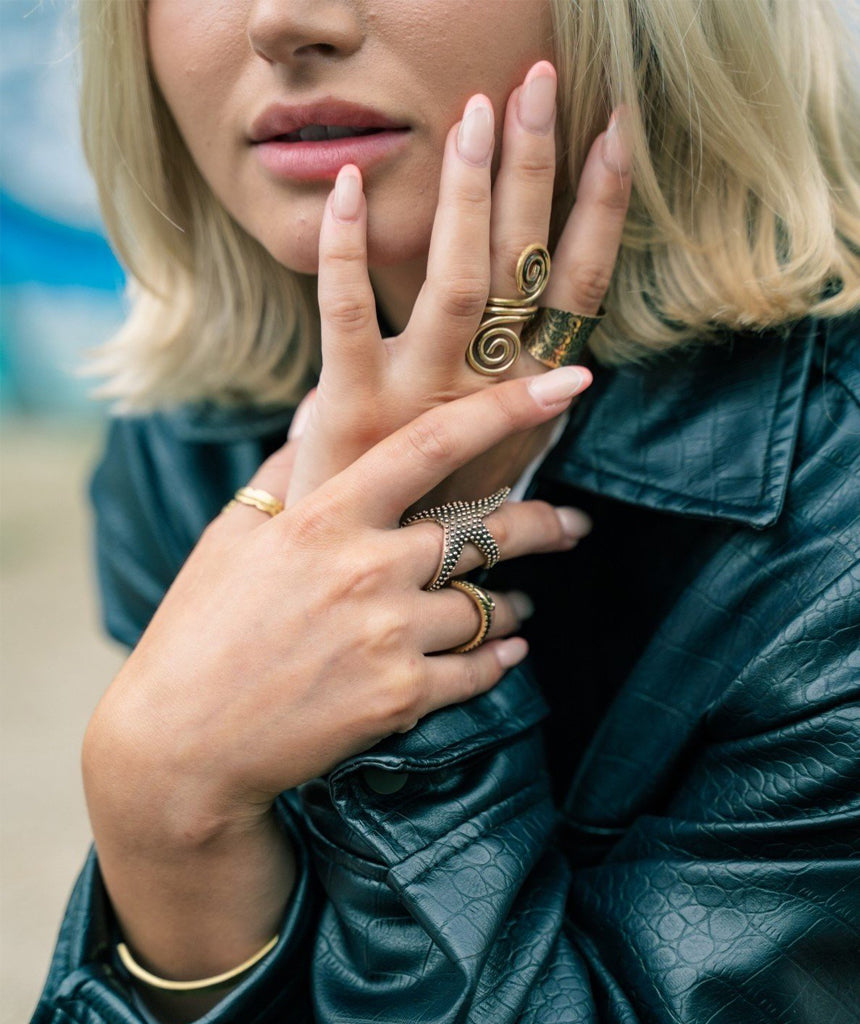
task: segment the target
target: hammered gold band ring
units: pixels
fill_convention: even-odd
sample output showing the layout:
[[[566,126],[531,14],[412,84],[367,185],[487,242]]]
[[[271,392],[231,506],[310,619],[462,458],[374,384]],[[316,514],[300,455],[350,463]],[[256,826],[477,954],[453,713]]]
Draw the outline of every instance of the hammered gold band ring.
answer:
[[[591,316],[549,307],[539,308],[523,329],[521,343],[530,355],[547,367],[552,368],[578,364],[589,337],[605,316],[605,311],[602,306],[596,315]]]
[[[466,653],[475,649],[484,643],[492,626],[495,607],[495,602],[490,593],[470,581],[459,579],[451,579],[447,586],[461,591],[469,596],[475,604],[480,617],[479,627],[474,636],[467,642],[451,649],[448,653]]]
[[[530,320],[538,311],[537,300],[546,288],[551,268],[550,254],[544,245],[535,243],[524,249],[519,258],[515,274],[517,286],[521,297],[516,299],[489,297],[481,321],[466,350],[466,361],[471,368],[482,375],[494,376],[504,372],[519,358],[521,343],[517,329]]]
[[[251,487],[242,487],[237,490],[234,496],[223,508],[221,512],[225,512],[239,504],[250,506],[272,517],[284,511],[284,503],[265,490]]]

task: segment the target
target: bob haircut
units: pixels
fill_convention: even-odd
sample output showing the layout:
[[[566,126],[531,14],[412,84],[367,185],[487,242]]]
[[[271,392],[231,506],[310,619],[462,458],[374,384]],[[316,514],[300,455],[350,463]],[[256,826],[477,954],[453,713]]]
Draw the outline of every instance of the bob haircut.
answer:
[[[585,156],[614,106],[625,103],[633,147],[633,196],[620,255],[605,302],[609,314],[590,342],[595,358],[610,365],[636,361],[685,344],[717,342],[731,331],[770,328],[809,315],[834,316],[860,306],[860,100],[856,52],[831,0],[551,0],[559,88],[560,187],[554,200],[553,239],[570,209]],[[228,215],[197,171],[148,67],[144,0],[88,0],[80,4],[83,67],[81,101],[84,149],[96,181],[107,230],[129,273],[130,314],[118,333],[92,356],[91,371],[105,379],[99,394],[113,398],[120,413],[191,401],[293,403],[302,395],[320,366],[314,278],[287,271]]]

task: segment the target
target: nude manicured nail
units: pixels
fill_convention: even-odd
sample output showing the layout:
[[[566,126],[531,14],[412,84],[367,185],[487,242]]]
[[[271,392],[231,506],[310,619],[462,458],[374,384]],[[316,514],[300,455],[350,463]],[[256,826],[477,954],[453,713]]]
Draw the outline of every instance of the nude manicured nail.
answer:
[[[519,591],[513,591],[507,594],[514,612],[521,622],[528,619],[534,614],[534,607],[533,603],[527,594]]]
[[[592,528],[592,520],[580,510],[569,507],[557,507],[556,512],[565,535],[569,540],[578,540],[588,535]]]
[[[338,220],[346,222],[355,221],[359,216],[361,204],[362,184],[360,173],[357,168],[352,165],[345,165],[339,172],[335,184],[333,204],[333,213]]]
[[[532,395],[539,404],[545,406],[558,405],[569,400],[591,382],[591,376],[588,371],[580,367],[561,367],[531,378],[528,383],[528,388]]]
[[[528,644],[523,638],[517,637],[501,640],[496,647],[496,655],[500,664],[506,669],[510,668],[521,662],[528,652]]]
[[[466,162],[478,166],[487,164],[492,153],[494,139],[493,110],[484,96],[474,96],[467,103],[458,133],[457,146],[459,154]]]
[[[517,111],[520,122],[529,131],[539,134],[547,134],[552,128],[554,119],[556,90],[556,77],[548,71],[552,67],[545,61],[532,68],[519,92],[517,102]]]
[[[631,167],[632,155],[629,133],[629,129],[626,122],[626,112],[624,107],[619,107],[611,116],[608,127],[603,139],[602,156],[605,164],[614,172],[623,175],[629,173]]]

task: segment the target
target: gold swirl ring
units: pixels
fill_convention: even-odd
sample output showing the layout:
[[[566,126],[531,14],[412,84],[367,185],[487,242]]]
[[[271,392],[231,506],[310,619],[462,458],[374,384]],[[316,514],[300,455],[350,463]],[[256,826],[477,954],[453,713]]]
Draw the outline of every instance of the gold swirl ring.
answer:
[[[466,350],[466,360],[471,368],[484,375],[497,375],[506,371],[517,359],[521,350],[520,338],[516,328],[526,323],[537,311],[536,301],[548,284],[551,263],[550,256],[544,245],[535,243],[523,250],[518,260],[515,275],[520,298],[512,299],[489,297],[481,321]]]

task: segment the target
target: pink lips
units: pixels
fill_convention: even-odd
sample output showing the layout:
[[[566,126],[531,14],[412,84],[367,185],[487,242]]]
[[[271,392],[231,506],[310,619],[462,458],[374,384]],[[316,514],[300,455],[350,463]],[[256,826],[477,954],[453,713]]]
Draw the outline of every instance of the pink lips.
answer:
[[[252,124],[248,137],[265,169],[279,177],[307,181],[333,179],[344,164],[353,163],[364,170],[395,152],[404,145],[409,132],[408,126],[399,124],[372,108],[344,101],[329,99],[314,103],[295,106],[271,105]],[[314,136],[319,134],[318,126],[334,129],[332,138],[324,137],[306,140],[298,137],[299,131]],[[352,128],[361,134],[343,134]]]

